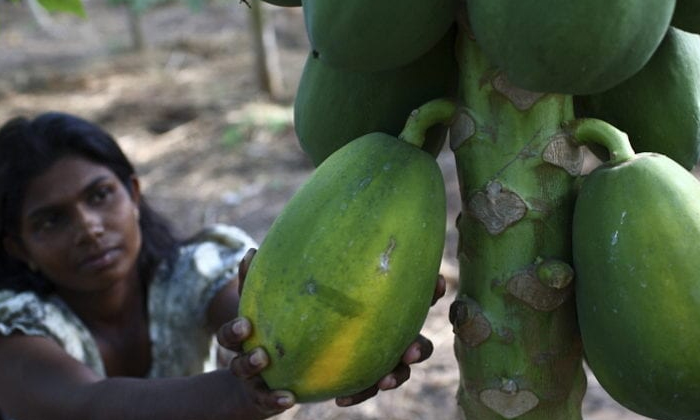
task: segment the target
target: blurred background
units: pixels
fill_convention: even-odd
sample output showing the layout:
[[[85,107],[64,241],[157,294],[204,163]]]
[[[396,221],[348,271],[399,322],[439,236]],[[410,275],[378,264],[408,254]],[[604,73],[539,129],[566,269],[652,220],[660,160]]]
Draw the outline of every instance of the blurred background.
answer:
[[[154,207],[170,218],[179,235],[189,236],[205,225],[218,222],[238,225],[260,242],[277,214],[314,167],[298,146],[293,127],[293,97],[309,49],[301,9],[271,6],[252,0],[248,3],[235,0],[85,0],[86,19],[66,14],[49,14],[34,0],[0,0],[0,122],[19,115],[31,116],[50,110],[70,112],[98,123],[113,134],[137,168],[145,195]],[[445,176],[448,192],[447,242],[441,271],[448,281],[448,294],[432,308],[422,333],[434,342],[436,351],[430,359],[412,369],[412,379],[397,390],[383,393],[357,407],[340,409],[331,402],[298,406],[277,418],[311,420],[448,420],[461,418],[455,400],[459,377],[452,349],[453,336],[447,313],[455,293],[457,278],[455,219],[459,211],[459,195],[451,153],[446,149],[438,158]],[[591,374],[583,411],[585,420],[643,420],[612,401]]]

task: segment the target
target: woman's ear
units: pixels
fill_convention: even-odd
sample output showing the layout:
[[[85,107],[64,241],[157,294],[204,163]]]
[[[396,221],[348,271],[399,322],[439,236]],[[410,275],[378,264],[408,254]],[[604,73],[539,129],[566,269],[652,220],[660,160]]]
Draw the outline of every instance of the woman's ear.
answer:
[[[140,183],[138,177],[135,175],[131,175],[130,180],[131,184],[130,185],[130,193],[132,201],[136,204],[137,208],[139,206],[140,202],[141,195],[140,188]]]
[[[28,264],[29,265],[30,263],[27,251],[21,242],[17,238],[13,238],[12,236],[7,235],[3,237],[3,247],[6,253],[12,257]]]

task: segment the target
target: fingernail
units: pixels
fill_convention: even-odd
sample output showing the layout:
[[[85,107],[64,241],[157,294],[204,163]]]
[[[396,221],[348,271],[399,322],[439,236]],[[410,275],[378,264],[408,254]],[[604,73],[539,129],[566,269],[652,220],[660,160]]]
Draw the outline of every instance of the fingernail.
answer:
[[[391,375],[389,375],[383,378],[382,378],[378,385],[379,389],[386,390],[395,388],[397,384],[395,378]]]
[[[232,328],[233,332],[237,335],[242,336],[248,335],[249,330],[247,321],[242,320],[238,320],[233,323]]]
[[[255,349],[250,355],[249,358],[249,362],[252,366],[259,367],[263,366],[266,362],[266,358],[264,353],[262,349],[258,348],[259,349]]]
[[[405,363],[410,364],[415,362],[419,360],[421,356],[421,352],[418,344],[413,344],[407,351],[404,358]]]
[[[287,396],[279,396],[276,401],[278,405],[285,407],[290,407],[294,404],[294,400],[291,397]]]

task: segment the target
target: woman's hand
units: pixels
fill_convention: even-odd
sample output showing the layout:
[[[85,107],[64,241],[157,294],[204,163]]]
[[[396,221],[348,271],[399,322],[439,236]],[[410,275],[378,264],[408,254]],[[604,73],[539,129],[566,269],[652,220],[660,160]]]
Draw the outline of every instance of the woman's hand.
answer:
[[[235,356],[230,360],[229,367],[232,373],[245,381],[252,402],[258,411],[266,417],[281,413],[295,404],[295,397],[291,392],[282,390],[270,390],[259,375],[262,370],[269,365],[269,357],[263,348],[256,348],[246,353],[242,352],[242,343],[250,336],[252,329],[250,322],[245,318],[240,317],[228,322],[221,326],[217,334],[217,340],[221,346],[234,352]]]
[[[296,401],[292,392],[281,390],[270,390],[258,374],[269,365],[269,357],[263,348],[258,347],[248,352],[243,352],[242,344],[252,334],[252,326],[249,320],[243,317],[238,317],[222,325],[217,332],[218,343],[223,347],[233,352],[234,356],[229,363],[229,368],[234,375],[244,380],[252,402],[258,411],[266,417],[278,414],[293,406]],[[238,266],[238,295],[240,296],[247,272],[256,250],[250,248]]]
[[[410,375],[410,365],[424,361],[432,354],[433,350],[432,342],[420,334],[413,343],[411,343],[404,353],[401,360],[394,370],[383,377],[373,386],[354,395],[336,398],[336,405],[343,407],[354,405],[366,400],[374,396],[381,390],[388,390],[396,388],[409,379]],[[446,282],[443,276],[439,275],[436,282],[434,293],[431,305],[433,305],[446,294]]]

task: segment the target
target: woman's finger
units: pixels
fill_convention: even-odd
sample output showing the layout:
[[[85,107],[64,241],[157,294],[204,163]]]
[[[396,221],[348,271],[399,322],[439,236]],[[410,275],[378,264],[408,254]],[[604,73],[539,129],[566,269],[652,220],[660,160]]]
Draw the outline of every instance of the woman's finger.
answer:
[[[229,368],[235,376],[245,379],[247,379],[259,374],[269,363],[269,358],[266,352],[262,348],[258,347],[247,353],[241,354],[235,357],[230,361]]]
[[[239,296],[242,292],[242,291],[246,276],[252,260],[254,256],[257,251],[255,248],[250,248],[246,253],[242,260],[240,261],[238,269],[238,288]]]
[[[216,335],[218,343],[223,347],[235,351],[241,351],[241,345],[250,335],[252,331],[252,326],[248,320],[243,317],[239,317],[227,322],[220,327]]]
[[[268,415],[278,414],[292,407],[296,402],[294,394],[288,391],[284,391],[280,390],[276,391],[271,391],[264,384],[261,378],[259,384],[256,388],[256,392],[255,403],[259,411]]]
[[[381,390],[388,390],[396,388],[405,382],[410,378],[410,367],[404,363],[400,363],[391,373],[383,377],[378,383],[378,388]]]
[[[439,274],[436,283],[432,300],[431,305],[433,305],[441,298],[445,295],[446,291],[446,281],[443,275]]]
[[[336,398],[336,403],[338,406],[345,407],[357,404],[366,400],[376,395],[379,391],[378,384],[371,387],[354,395]]]
[[[423,362],[433,354],[434,347],[431,341],[420,334],[412,344],[408,348],[404,353],[402,357],[402,362],[407,365]]]

